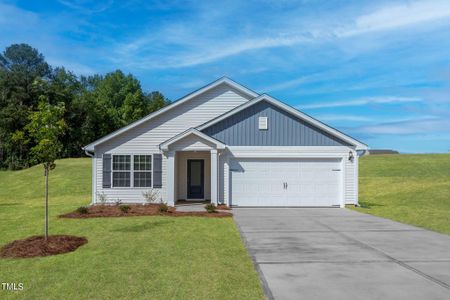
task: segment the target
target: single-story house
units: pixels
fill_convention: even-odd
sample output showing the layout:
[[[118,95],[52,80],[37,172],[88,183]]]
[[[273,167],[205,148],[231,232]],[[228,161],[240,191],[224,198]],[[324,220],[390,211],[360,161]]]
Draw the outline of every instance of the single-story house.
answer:
[[[143,192],[151,190],[159,194],[162,201],[173,207],[178,200],[202,200],[232,206],[322,206],[327,207],[358,203],[358,153],[368,149],[365,144],[266,94],[259,94],[227,78],[221,78],[189,94],[167,106],[84,147],[85,153],[92,157],[92,203],[98,203],[100,198],[109,202],[144,203]]]

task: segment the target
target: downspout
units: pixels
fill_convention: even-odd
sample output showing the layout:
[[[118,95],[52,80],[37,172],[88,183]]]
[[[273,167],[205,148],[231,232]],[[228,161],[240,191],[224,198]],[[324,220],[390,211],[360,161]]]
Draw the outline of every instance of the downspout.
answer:
[[[223,153],[222,151],[218,151],[217,164],[217,184],[216,182],[217,188],[217,194],[216,198],[217,200],[217,205],[222,204],[224,203],[219,203],[220,199],[220,173],[220,158]]]
[[[94,154],[89,152],[88,150],[84,149],[85,150],[85,154],[90,157],[93,158],[94,156]]]

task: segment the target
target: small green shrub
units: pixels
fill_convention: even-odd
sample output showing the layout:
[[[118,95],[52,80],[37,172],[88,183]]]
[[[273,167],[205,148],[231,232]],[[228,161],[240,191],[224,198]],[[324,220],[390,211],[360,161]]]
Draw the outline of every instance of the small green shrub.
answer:
[[[97,193],[97,200],[101,205],[105,205],[107,201],[107,195],[103,192],[101,193]]]
[[[158,211],[162,213],[168,212],[169,208],[167,205],[168,204],[162,203],[161,202],[158,206]]]
[[[88,214],[89,212],[89,211],[88,207],[84,206],[80,206],[82,207],[78,207],[76,211],[78,212],[76,213],[83,214]]]
[[[119,208],[122,212],[127,213],[128,213],[128,211],[132,208],[128,205],[120,205]]]
[[[145,200],[146,204],[148,204],[161,203],[162,201],[158,190],[154,189],[150,189],[147,191],[142,192],[142,194]]]
[[[207,204],[206,203],[205,208],[208,213],[216,213],[217,211],[217,209],[215,205],[213,204]]]

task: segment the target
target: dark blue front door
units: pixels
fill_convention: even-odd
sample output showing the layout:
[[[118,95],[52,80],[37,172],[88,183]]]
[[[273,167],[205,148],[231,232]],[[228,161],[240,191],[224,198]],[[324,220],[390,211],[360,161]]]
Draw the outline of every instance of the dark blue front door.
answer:
[[[188,165],[187,166],[187,199],[204,199],[204,160],[197,160],[191,159],[193,160],[187,160]]]

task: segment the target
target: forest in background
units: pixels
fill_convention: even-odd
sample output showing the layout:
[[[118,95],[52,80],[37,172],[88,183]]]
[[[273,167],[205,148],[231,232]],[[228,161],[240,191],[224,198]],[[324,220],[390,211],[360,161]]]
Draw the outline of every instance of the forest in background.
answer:
[[[66,125],[61,140],[63,147],[60,152],[60,158],[69,157],[79,157],[84,155],[82,147],[99,138],[171,103],[163,94],[158,91],[147,92],[143,91],[139,80],[131,74],[125,74],[119,70],[102,75],[78,76],[63,66],[54,67],[49,65],[42,54],[36,49],[26,44],[13,44],[5,49],[0,55],[0,169],[22,169],[38,163],[29,152],[36,144],[27,129],[33,112],[38,109],[39,103],[44,102],[52,106],[63,107],[64,113],[63,118]]]

